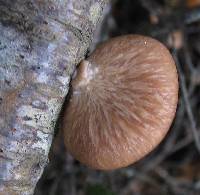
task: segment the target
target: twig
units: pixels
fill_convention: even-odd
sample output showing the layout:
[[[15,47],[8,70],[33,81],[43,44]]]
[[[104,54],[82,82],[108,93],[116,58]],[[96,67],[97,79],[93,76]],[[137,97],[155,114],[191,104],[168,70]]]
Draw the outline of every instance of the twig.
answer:
[[[186,112],[188,116],[190,122],[193,135],[196,147],[199,153],[200,153],[200,141],[198,133],[196,126],[196,124],[192,111],[190,103],[188,96],[188,92],[186,86],[185,77],[182,71],[177,55],[176,49],[174,49],[172,53],[173,53],[174,59],[177,66],[178,72],[179,74],[180,86],[182,93],[186,108]]]
[[[189,69],[191,73],[194,73],[195,71],[194,65],[193,65],[190,54],[188,46],[188,40],[186,34],[186,30],[184,26],[182,27],[182,31],[184,34],[183,45],[184,55],[185,61],[188,66]]]
[[[185,187],[183,190],[182,185],[186,185],[189,183],[187,182],[182,180],[182,181],[175,178],[170,175],[169,174],[166,170],[160,167],[157,167],[155,171],[165,182],[166,183],[170,186],[172,191],[176,194],[178,195],[179,194],[183,195],[184,193],[185,195],[188,193],[185,191]]]
[[[157,1],[152,1],[140,0],[141,4],[145,9],[149,11],[149,13],[156,15],[160,14],[162,11],[161,12],[161,7],[155,2]]]
[[[186,13],[185,18],[185,23],[188,24],[189,24],[200,21],[200,8],[199,8],[197,9],[196,9]]]
[[[176,152],[184,147],[185,147],[191,143],[192,143],[193,139],[193,137],[191,136],[186,136],[186,138],[177,143],[173,148],[173,150],[169,153],[172,154]]]

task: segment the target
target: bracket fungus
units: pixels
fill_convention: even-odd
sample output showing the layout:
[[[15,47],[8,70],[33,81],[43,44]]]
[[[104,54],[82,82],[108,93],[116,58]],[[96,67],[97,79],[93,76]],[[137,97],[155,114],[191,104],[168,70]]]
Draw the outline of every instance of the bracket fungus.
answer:
[[[156,147],[164,137],[169,129],[175,115],[178,98],[178,79],[176,67],[173,59],[166,47],[158,41],[148,37],[137,35],[127,35],[114,38],[98,46],[88,59],[82,61],[78,68],[76,77],[72,81],[72,94],[68,104],[65,109],[63,122],[64,140],[66,146],[68,150],[76,159],[93,168],[103,170],[110,170],[127,166],[142,158]]]

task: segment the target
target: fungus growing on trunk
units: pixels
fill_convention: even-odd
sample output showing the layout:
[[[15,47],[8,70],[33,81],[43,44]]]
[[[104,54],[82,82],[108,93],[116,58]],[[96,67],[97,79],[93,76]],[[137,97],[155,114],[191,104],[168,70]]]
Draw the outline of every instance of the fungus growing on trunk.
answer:
[[[110,170],[126,166],[142,158],[156,147],[164,137],[169,129],[176,111],[178,96],[178,78],[175,64],[171,55],[164,45],[154,39],[138,35],[124,35],[110,40],[98,46],[88,59],[82,61],[78,68],[76,77],[72,81],[72,95],[67,106],[66,105],[63,124],[64,138],[65,144],[68,150],[76,159],[93,168],[105,170]]]

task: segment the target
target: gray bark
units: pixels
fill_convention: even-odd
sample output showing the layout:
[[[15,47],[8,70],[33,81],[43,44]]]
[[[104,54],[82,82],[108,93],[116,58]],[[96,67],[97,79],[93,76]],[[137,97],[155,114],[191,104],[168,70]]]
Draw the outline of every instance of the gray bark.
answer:
[[[54,133],[54,127],[59,113],[65,97],[68,91],[70,79],[76,64],[78,64],[84,57],[104,8],[109,0],[6,0],[0,0],[0,195],[28,195],[33,194],[34,188],[43,171],[48,159],[48,155]]]

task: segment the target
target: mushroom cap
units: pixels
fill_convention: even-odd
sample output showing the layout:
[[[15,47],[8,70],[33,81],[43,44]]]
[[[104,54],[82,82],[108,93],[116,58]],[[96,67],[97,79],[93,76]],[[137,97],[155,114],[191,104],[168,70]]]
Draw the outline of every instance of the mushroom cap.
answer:
[[[156,147],[164,137],[169,129],[175,114],[178,100],[178,79],[176,67],[173,59],[166,47],[156,40],[148,37],[137,35],[126,35],[111,39],[99,45],[89,58],[81,62],[78,68],[76,77],[72,82],[72,94],[68,104],[65,109],[63,122],[64,140],[66,146],[68,150],[76,159],[89,166],[96,169],[109,170],[127,166],[142,158]]]

